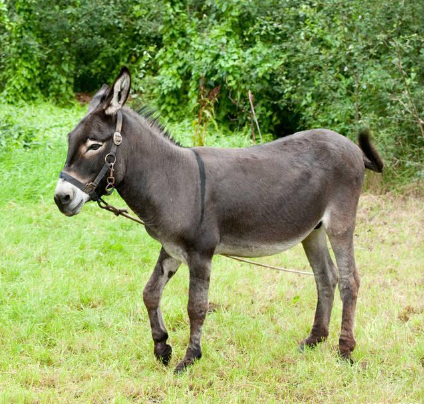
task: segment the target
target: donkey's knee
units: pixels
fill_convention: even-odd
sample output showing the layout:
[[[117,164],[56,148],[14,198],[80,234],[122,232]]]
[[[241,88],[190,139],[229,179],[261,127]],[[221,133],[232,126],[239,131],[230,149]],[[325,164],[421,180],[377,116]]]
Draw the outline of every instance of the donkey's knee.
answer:
[[[144,288],[143,293],[143,301],[148,311],[157,309],[159,307],[160,301],[160,291],[155,290],[151,285],[149,281]]]

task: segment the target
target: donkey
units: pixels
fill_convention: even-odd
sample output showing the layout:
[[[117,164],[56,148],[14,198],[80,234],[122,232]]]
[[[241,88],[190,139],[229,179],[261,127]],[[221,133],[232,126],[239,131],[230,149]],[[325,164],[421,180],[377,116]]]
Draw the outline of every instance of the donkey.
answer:
[[[162,246],[156,266],[144,289],[143,298],[148,312],[154,344],[154,354],[165,366],[169,363],[172,351],[160,308],[161,295],[166,285],[182,263],[188,265],[190,274],[188,312],[190,323],[190,338],[186,354],[174,371],[182,371],[202,356],[201,341],[202,328],[208,308],[208,293],[213,255],[217,254],[250,257],[266,256],[282,252],[301,242],[314,273],[318,297],[315,317],[310,335],[300,343],[300,347],[313,346],[327,339],[335,289],[338,284],[343,307],[339,353],[350,361],[355,344],[354,331],[354,317],[360,279],[355,265],[353,239],[357,207],[366,168],[382,173],[383,163],[366,134],[359,135],[359,147],[345,137],[330,130],[318,129],[303,131],[263,145],[236,149],[205,147],[184,148],[173,142],[162,127],[146,113],[138,114],[124,105],[130,92],[131,78],[129,69],[123,68],[111,88],[105,84],[91,101],[88,112],[68,136],[69,147],[66,162],[55,191],[55,201],[61,212],[68,216],[77,215],[88,200],[96,200],[115,188],[129,206],[144,222],[149,235],[160,242]],[[338,274],[328,251],[326,234],[335,254]]]

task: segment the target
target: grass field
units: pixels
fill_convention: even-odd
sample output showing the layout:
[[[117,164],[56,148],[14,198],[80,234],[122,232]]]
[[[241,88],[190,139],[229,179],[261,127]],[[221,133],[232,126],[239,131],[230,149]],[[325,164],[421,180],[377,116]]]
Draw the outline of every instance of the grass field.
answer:
[[[214,310],[209,314],[204,327],[203,358],[185,374],[176,377],[172,370],[184,354],[188,339],[188,317],[186,311],[188,288],[188,270],[183,266],[165,290],[162,308],[175,354],[167,369],[155,361],[147,314],[142,302],[142,291],[156,260],[160,245],[148,237],[141,226],[98,209],[95,205],[86,205],[79,216],[68,218],[59,213],[53,201],[53,191],[66,154],[65,134],[84,112],[79,108],[68,110],[50,109],[47,116],[36,109],[21,109],[28,123],[46,132],[37,148],[0,153],[0,382],[0,402],[9,403],[384,403],[423,403],[424,396],[424,199],[403,196],[365,194],[361,197],[356,234],[356,256],[362,279],[357,311],[355,363],[351,366],[337,359],[337,346],[341,315],[340,298],[336,296],[329,340],[314,350],[298,353],[298,342],[307,335],[311,327],[316,301],[315,285],[312,277],[278,273],[230,261],[222,257],[214,258],[210,295]],[[300,245],[283,254],[261,260],[275,265],[310,270]],[[113,201],[122,206],[123,202],[113,196]]]

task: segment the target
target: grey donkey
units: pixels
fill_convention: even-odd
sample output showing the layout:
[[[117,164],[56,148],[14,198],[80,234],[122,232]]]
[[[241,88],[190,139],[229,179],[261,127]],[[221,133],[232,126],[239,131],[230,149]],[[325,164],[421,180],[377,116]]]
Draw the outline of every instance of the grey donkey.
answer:
[[[183,262],[188,265],[190,274],[188,312],[190,323],[190,340],[185,356],[174,371],[180,372],[202,356],[201,341],[202,328],[208,308],[208,294],[213,256],[217,254],[256,257],[276,254],[302,243],[316,280],[318,299],[313,326],[309,336],[301,342],[301,347],[314,346],[327,338],[335,290],[338,283],[343,308],[339,352],[348,361],[355,346],[354,318],[360,280],[355,263],[353,240],[357,207],[366,168],[381,173],[384,165],[365,133],[359,136],[359,147],[345,137],[330,130],[318,129],[303,131],[269,143],[246,148],[228,149],[209,147],[184,148],[175,143],[155,121],[145,113],[138,114],[124,105],[130,92],[131,78],[128,69],[123,68],[111,88],[104,85],[91,102],[88,113],[68,135],[69,148],[66,162],[55,192],[55,200],[61,212],[68,216],[77,215],[86,201],[105,195],[108,175],[113,177],[113,185],[128,205],[145,223],[148,234],[160,242],[162,246],[156,266],[144,290],[143,298],[148,311],[154,344],[154,354],[165,366],[169,363],[172,351],[160,307],[162,291]],[[332,261],[327,246],[327,235],[336,257],[337,269]],[[113,169],[112,174],[98,175],[106,163],[109,170],[108,159]],[[118,143],[115,138],[117,130],[122,137]],[[93,195],[93,180],[98,185]]]

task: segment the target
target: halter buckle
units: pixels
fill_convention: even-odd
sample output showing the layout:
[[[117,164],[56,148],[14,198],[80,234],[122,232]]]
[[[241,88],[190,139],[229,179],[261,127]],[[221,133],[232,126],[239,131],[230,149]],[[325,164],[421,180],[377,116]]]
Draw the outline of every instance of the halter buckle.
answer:
[[[95,184],[92,182],[86,184],[84,190],[82,191],[86,193],[89,194],[95,190],[96,188]]]
[[[122,142],[122,137],[121,133],[117,132],[115,132],[113,136],[113,141],[115,145],[119,146]]]

